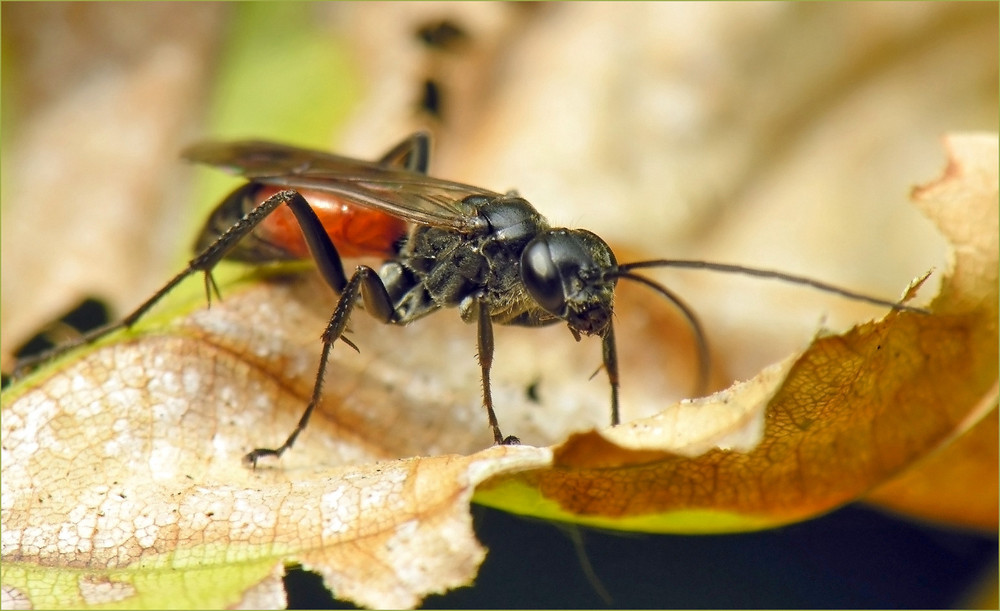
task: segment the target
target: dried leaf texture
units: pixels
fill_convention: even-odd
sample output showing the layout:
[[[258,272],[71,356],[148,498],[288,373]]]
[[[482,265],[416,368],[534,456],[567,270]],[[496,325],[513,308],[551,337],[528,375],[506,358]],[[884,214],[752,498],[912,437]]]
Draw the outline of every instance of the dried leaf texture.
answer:
[[[998,233],[984,229],[998,225],[997,142],[995,135],[971,135],[954,136],[946,140],[950,162],[939,180],[913,190],[914,201],[940,228],[954,246],[949,281],[934,304],[935,310],[945,312],[968,312],[976,319],[967,340],[973,348],[968,354],[984,364],[966,384],[944,386],[944,394],[957,399],[960,392],[969,391],[965,400],[979,402],[955,433],[956,439],[891,482],[875,490],[868,499],[886,507],[923,518],[995,531],[1000,508],[998,501],[998,432],[996,363],[998,338],[997,333],[998,278],[997,273]]]
[[[485,554],[472,533],[468,506],[475,484],[501,470],[546,463],[550,452],[536,448],[497,448],[472,456],[447,455],[386,462],[350,441],[336,441],[344,462],[362,462],[355,467],[323,467],[331,458],[327,447],[306,442],[296,449],[302,459],[288,462],[279,469],[246,470],[239,457],[260,439],[258,432],[286,425],[254,402],[301,404],[301,397],[278,376],[222,343],[190,331],[120,343],[97,351],[26,392],[4,411],[3,455],[4,595],[29,598],[35,607],[91,606],[112,602],[132,607],[229,607],[249,599],[257,607],[283,607],[282,565],[295,561],[322,574],[339,595],[373,607],[412,607],[425,595],[470,582]]]

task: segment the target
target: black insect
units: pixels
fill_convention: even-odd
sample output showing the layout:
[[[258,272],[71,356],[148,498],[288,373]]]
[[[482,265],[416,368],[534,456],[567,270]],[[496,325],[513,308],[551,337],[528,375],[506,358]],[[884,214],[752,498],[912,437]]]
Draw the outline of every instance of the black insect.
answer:
[[[217,291],[210,272],[222,258],[258,261],[304,257],[303,240],[326,282],[340,295],[322,338],[322,350],[312,396],[295,429],[279,447],[254,449],[244,459],[254,466],[264,456],[280,456],[294,444],[318,403],[330,352],[338,339],[357,349],[343,334],[357,306],[383,323],[406,325],[442,308],[457,308],[464,321],[476,324],[484,404],[495,444],[519,443],[516,437],[502,435],[494,409],[489,378],[494,352],[493,324],[536,327],[563,322],[577,340],[594,334],[601,339],[603,365],[610,383],[611,423],[619,424],[619,375],[613,322],[615,287],[619,278],[641,282],[675,304],[690,323],[697,341],[701,380],[707,376],[708,354],[702,328],[691,308],[664,286],[634,271],[654,267],[692,268],[775,278],[895,309],[920,310],[805,278],[767,270],[696,261],[662,259],[619,264],[607,243],[589,230],[554,228],[525,200],[514,191],[504,194],[428,176],[429,135],[417,132],[373,163],[266,142],[206,143],[190,148],[183,154],[189,160],[231,170],[250,181],[230,194],[211,216],[197,243],[200,253],[181,272],[125,319],[85,337],[88,342],[116,329],[130,327],[165,294],[193,272],[204,272],[207,292]],[[379,270],[361,264],[348,276],[341,261],[341,253],[380,255],[385,259]],[[283,203],[289,208],[302,233],[288,231],[289,223],[274,224]]]

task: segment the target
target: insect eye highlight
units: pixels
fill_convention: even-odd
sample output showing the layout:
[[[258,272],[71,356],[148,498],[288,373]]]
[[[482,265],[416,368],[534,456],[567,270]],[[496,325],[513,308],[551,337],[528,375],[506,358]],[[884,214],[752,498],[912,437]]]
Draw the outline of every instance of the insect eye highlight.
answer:
[[[566,299],[560,272],[553,258],[546,234],[530,242],[525,248],[521,257],[521,277],[527,291],[540,306],[551,313],[561,316],[565,311]]]

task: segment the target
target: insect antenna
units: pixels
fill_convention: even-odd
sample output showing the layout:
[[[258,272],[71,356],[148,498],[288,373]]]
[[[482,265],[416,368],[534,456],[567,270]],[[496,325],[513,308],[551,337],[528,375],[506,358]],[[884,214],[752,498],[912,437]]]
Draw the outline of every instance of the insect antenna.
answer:
[[[698,379],[696,396],[702,396],[707,389],[710,366],[710,357],[706,338],[702,325],[691,307],[684,302],[680,297],[661,284],[644,276],[634,273],[633,270],[660,267],[701,270],[737,274],[766,279],[777,280],[808,287],[854,300],[880,306],[888,307],[894,310],[930,314],[925,309],[868,295],[802,276],[771,270],[697,260],[663,259],[656,259],[622,264],[605,274],[605,278],[623,278],[643,284],[655,291],[672,303],[688,321],[696,342],[698,355]]]
[[[929,314],[925,309],[898,302],[875,297],[802,276],[771,270],[697,260],[662,259],[635,262],[619,265],[615,274],[620,276],[620,272],[631,272],[632,270],[656,267],[668,267],[682,269],[692,269],[737,274],[766,279],[772,279],[805,286],[853,300],[891,308],[895,310]]]
[[[672,303],[682,314],[686,319],[693,332],[698,355],[698,373],[694,396],[703,396],[707,391],[710,368],[711,364],[707,341],[703,328],[694,310],[675,293],[656,281],[640,275],[632,273],[627,269],[628,265],[621,265],[615,270],[606,274],[605,278],[623,278],[643,284],[655,291]]]

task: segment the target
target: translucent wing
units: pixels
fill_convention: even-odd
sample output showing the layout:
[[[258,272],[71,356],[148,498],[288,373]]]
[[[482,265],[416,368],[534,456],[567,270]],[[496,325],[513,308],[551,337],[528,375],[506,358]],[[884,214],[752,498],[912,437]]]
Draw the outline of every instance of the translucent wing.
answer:
[[[380,210],[416,223],[450,228],[462,231],[472,231],[479,228],[483,221],[476,216],[474,208],[463,200],[469,196],[501,197],[497,193],[477,187],[430,177],[422,173],[399,167],[391,152],[383,162],[371,162],[264,141],[245,141],[226,143],[209,142],[196,145],[184,151],[183,156],[188,160],[214,166],[242,176],[253,182],[292,188],[312,189],[331,193],[349,203]],[[395,157],[405,156],[405,150],[395,147]]]

